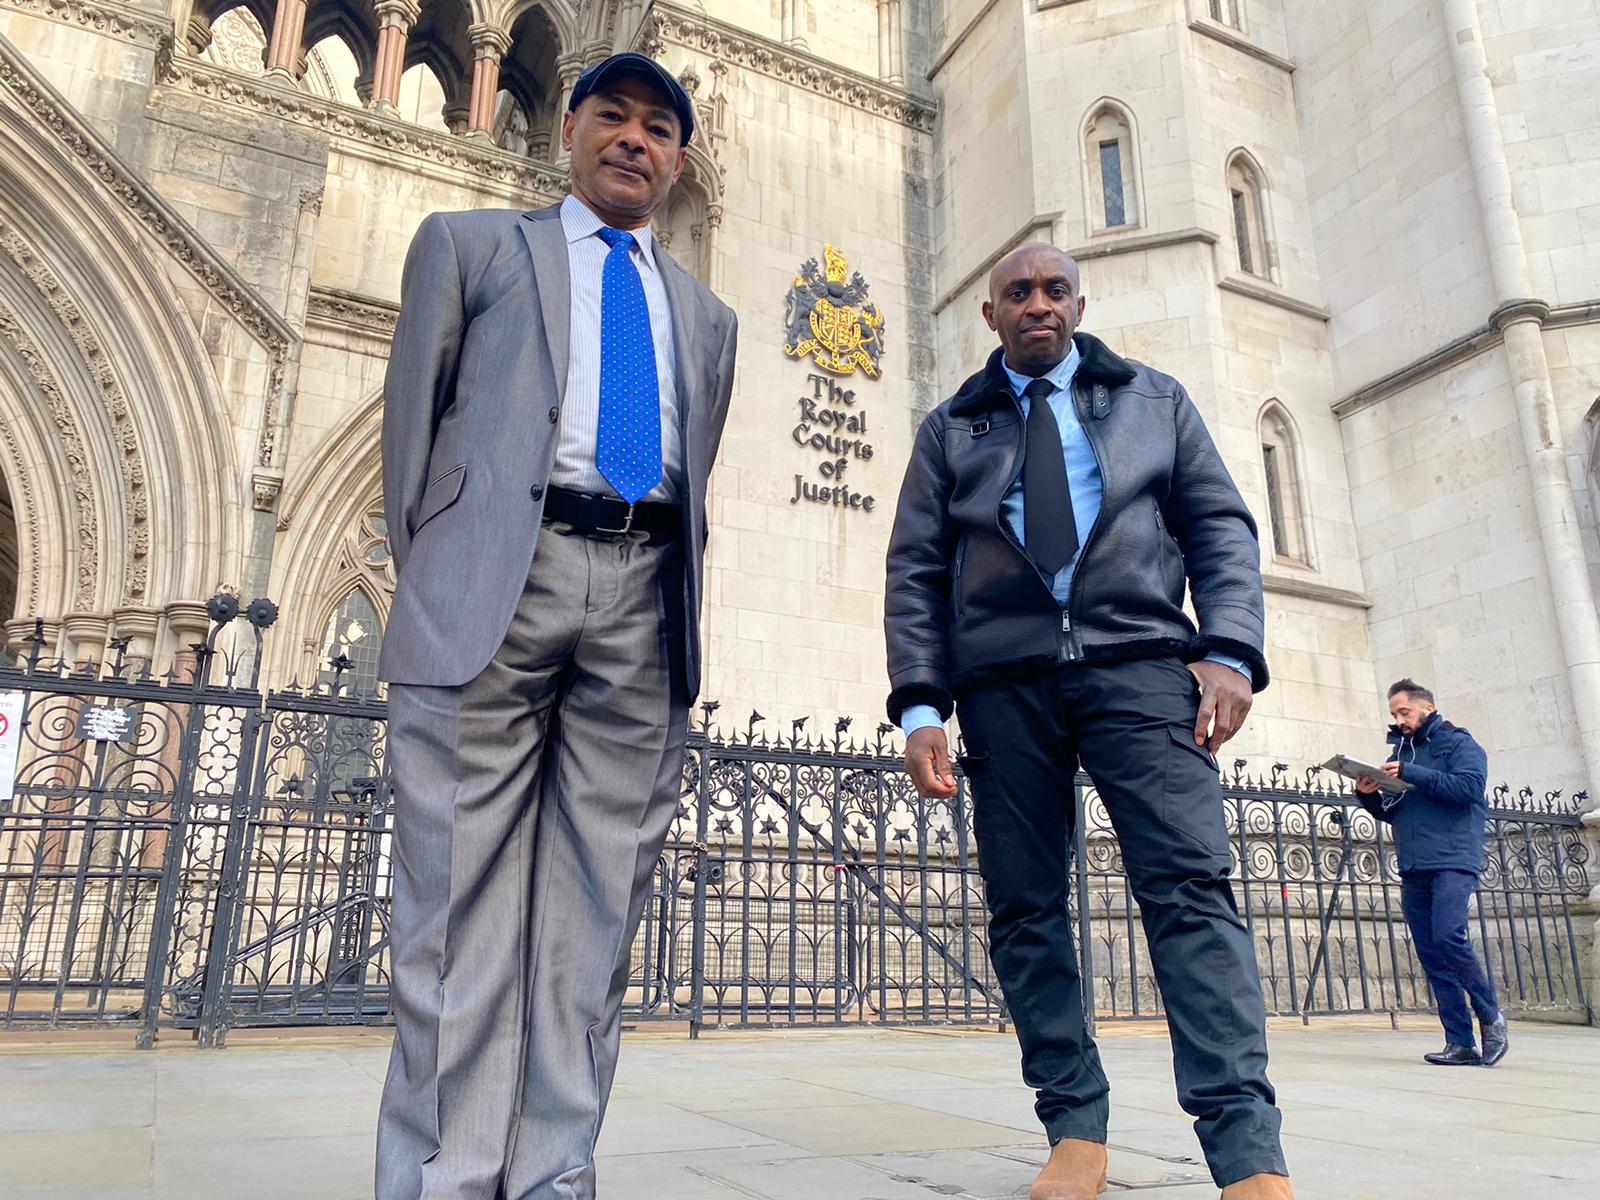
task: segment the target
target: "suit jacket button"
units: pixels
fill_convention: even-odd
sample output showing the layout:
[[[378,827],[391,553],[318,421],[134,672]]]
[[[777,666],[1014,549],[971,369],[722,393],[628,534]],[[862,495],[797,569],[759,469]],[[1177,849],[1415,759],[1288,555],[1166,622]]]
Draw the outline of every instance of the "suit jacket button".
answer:
[[[559,415],[559,408],[552,406],[549,411],[548,416],[550,422],[553,423],[557,422]]]
[[[540,485],[535,484],[530,489],[530,497],[535,501],[539,501],[542,497],[545,489]]]

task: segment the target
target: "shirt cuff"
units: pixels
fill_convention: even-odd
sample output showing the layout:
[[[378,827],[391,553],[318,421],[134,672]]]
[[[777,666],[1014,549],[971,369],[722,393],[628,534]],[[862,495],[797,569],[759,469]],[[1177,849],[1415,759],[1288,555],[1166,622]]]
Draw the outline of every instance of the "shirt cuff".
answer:
[[[1253,684],[1253,674],[1247,663],[1235,657],[1220,653],[1215,652],[1205,655],[1206,661],[1215,662],[1230,668],[1242,675]]]
[[[914,704],[906,706],[901,715],[900,724],[904,734],[908,737],[919,729],[927,727],[943,727],[944,723],[939,716],[938,710],[934,706],[925,704]]]

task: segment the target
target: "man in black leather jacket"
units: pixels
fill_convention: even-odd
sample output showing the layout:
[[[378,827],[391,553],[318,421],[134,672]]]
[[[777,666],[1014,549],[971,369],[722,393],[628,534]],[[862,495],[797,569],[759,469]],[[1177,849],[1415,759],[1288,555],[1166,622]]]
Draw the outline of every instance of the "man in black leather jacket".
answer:
[[[1118,357],[1096,338],[1074,332],[1083,312],[1077,265],[1053,246],[1029,245],[1008,254],[993,270],[984,316],[1001,341],[987,365],[925,419],[915,441],[887,557],[886,621],[891,717],[907,731],[907,768],[922,795],[947,798],[956,792],[943,722],[959,710],[991,933],[991,955],[1023,1050],[1023,1073],[1053,1148],[1031,1200],[1090,1200],[1104,1187],[1108,1084],[1086,1026],[1065,894],[1077,767],[1093,778],[1115,827],[1169,1018],[1180,1103],[1191,1114],[1223,1200],[1281,1200],[1292,1196],[1279,1140],[1280,1117],[1266,1072],[1264,1012],[1253,944],[1239,916],[1230,882],[1231,854],[1213,753],[1238,730],[1269,674],[1262,653],[1264,614],[1256,528],[1194,406],[1175,379]],[[1186,583],[1199,621],[1197,629],[1183,610]]]

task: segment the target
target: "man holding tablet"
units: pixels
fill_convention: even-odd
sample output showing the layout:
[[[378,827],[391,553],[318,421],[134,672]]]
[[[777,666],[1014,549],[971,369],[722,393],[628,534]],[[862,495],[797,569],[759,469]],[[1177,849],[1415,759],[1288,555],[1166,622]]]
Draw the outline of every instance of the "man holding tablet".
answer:
[[[1486,754],[1467,731],[1447,722],[1436,709],[1432,692],[1408,678],[1395,682],[1387,692],[1393,723],[1388,736],[1394,752],[1383,767],[1385,774],[1411,785],[1403,794],[1380,793],[1380,783],[1363,779],[1354,785],[1360,802],[1371,814],[1392,825],[1402,883],[1403,910],[1417,956],[1433,988],[1447,1041],[1443,1050],[1423,1056],[1432,1065],[1494,1066],[1508,1051],[1507,1025],[1497,1003],[1493,984],[1480,964],[1468,937],[1468,902],[1475,889],[1482,864],[1486,817]],[[1481,1054],[1474,1036],[1471,1016],[1476,1013],[1481,1034]]]

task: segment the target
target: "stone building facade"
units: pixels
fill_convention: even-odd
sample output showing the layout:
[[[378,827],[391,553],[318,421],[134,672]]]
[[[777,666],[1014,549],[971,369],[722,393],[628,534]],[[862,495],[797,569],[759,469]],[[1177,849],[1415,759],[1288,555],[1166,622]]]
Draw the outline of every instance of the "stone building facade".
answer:
[[[989,265],[1021,240],[1053,240],[1083,263],[1090,332],[1187,383],[1262,525],[1273,677],[1238,752],[1300,766],[1338,750],[1377,752],[1381,685],[1406,672],[1433,683],[1448,711],[1489,745],[1495,776],[1575,791],[1600,778],[1600,638],[1595,466],[1600,388],[1600,0],[1416,0],[1328,5],[1305,0],[419,0],[0,0],[0,597],[14,645],[42,618],[52,654],[93,663],[119,638],[133,657],[170,661],[204,630],[203,600],[220,588],[275,598],[284,614],[267,642],[267,679],[309,681],[342,654],[368,683],[392,581],[379,494],[380,391],[406,243],[428,211],[552,203],[566,188],[558,119],[578,71],[616,48],[644,47],[682,77],[702,116],[687,169],[657,225],[662,243],[741,314],[742,343],[734,405],[713,485],[706,688],[736,725],[753,709],[781,730],[802,715],[848,716],[868,736],[883,718],[882,553],[915,423],[979,363],[993,342],[977,311]],[[843,284],[858,274],[881,325],[871,356],[848,373],[785,351],[807,327],[806,262]]]

